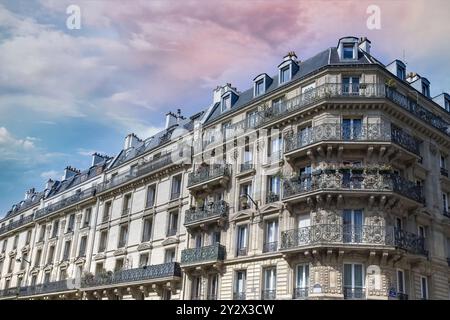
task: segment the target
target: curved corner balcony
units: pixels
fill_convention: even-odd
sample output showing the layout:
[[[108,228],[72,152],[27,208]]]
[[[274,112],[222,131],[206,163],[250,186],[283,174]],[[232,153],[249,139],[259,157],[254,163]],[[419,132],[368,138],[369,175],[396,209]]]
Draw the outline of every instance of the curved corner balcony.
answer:
[[[201,265],[207,265],[221,262],[225,259],[226,251],[226,247],[218,243],[217,243],[212,245],[196,248],[184,249],[181,254],[181,266],[183,267]]]
[[[377,146],[385,146],[385,149],[380,149],[381,155],[403,157],[407,160],[413,157],[420,157],[420,153],[419,148],[420,144],[419,140],[405,132],[396,126],[383,123],[367,124],[355,127],[347,127],[337,123],[325,123],[310,128],[296,134],[285,135],[285,155],[288,159],[306,155],[306,152],[316,145],[318,148],[316,152],[326,154],[333,145],[343,146],[346,149],[368,149]],[[397,148],[388,151],[386,147],[388,147],[392,145]],[[323,142],[326,142],[326,148],[319,148]]]
[[[34,216],[35,220],[43,218],[48,216],[53,213],[66,209],[70,207],[86,200],[92,197],[96,194],[96,190],[95,186],[82,191],[77,192],[73,195],[59,201],[55,203],[51,204],[44,208],[37,210]]]
[[[195,171],[189,174],[187,188],[191,191],[196,191],[211,188],[217,186],[225,186],[228,182],[230,178],[231,174],[231,165],[223,164],[215,164],[213,165],[200,167]]]
[[[143,267],[130,269],[126,269],[114,272],[109,272],[93,276],[85,276],[81,282],[81,289],[85,291],[88,290],[96,290],[100,288],[114,287],[147,283],[152,283],[161,282],[169,280],[176,280],[181,278],[181,269],[179,263],[174,262],[152,265]]]
[[[214,223],[216,222],[219,223],[226,219],[228,215],[229,207],[227,202],[222,200],[217,202],[212,202],[202,207],[188,209],[185,213],[185,218],[184,225],[187,227],[191,227],[196,226],[201,224]]]
[[[29,216],[21,218],[21,219],[14,221],[2,227],[0,227],[0,235],[4,234],[12,230],[14,230],[28,224],[32,222],[34,218],[33,215],[29,215]]]
[[[370,168],[342,168],[338,169],[329,169],[319,170],[311,174],[304,175],[291,179],[283,180],[283,201],[299,201],[312,195],[319,192],[336,193],[350,193],[354,195],[368,195],[372,194],[381,195],[394,193],[414,202],[415,205],[420,205],[425,203],[423,195],[422,187],[393,173],[389,170]]]
[[[384,249],[400,249],[412,254],[427,255],[425,248],[424,238],[412,233],[407,232],[402,230],[398,230],[391,226],[377,225],[354,225],[350,224],[346,225],[338,224],[317,224],[310,226],[284,231],[281,234],[281,242],[280,251],[285,252],[292,252],[310,249],[320,247],[349,247],[353,249]]]

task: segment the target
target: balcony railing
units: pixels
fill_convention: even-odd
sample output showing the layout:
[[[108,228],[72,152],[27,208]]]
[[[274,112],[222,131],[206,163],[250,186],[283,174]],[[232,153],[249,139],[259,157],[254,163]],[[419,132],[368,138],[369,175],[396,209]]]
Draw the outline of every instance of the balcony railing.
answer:
[[[10,297],[17,296],[18,294],[18,288],[16,287],[12,287],[14,288],[3,289],[5,290],[0,290],[0,297]]]
[[[425,238],[413,233],[412,233],[396,228],[395,231],[395,245],[399,248],[405,250],[410,253],[423,255],[427,256],[428,254],[425,248]]]
[[[450,218],[450,213],[449,209],[444,209],[443,211],[443,215],[448,218]]]
[[[310,128],[309,130],[304,130],[293,135],[291,134],[286,135],[284,140],[285,152],[289,152],[321,141],[357,141],[361,142],[368,141],[383,141],[396,143],[407,150],[418,155],[420,154],[419,149],[420,142],[415,138],[397,127],[384,123],[364,124],[360,126],[348,127],[338,123],[325,123]]]
[[[203,247],[197,248],[184,249],[181,254],[181,265],[199,264],[207,262],[223,261],[225,258],[226,250],[224,246],[217,243],[212,245]]]
[[[179,264],[176,262],[171,262],[162,264],[154,265],[131,269],[127,269],[98,275],[89,277],[84,277],[81,282],[81,287],[84,288],[104,286],[114,285],[116,284],[159,279],[174,277],[181,277],[181,270]]]
[[[233,295],[233,300],[246,300],[246,293],[244,292],[234,292]]]
[[[19,296],[27,296],[44,294],[62,292],[72,290],[77,290],[77,285],[76,287],[75,279],[66,279],[68,280],[63,280],[34,285],[28,286],[20,287],[19,292]]]
[[[249,171],[253,169],[253,164],[248,162],[244,163],[243,162],[240,166],[240,173]]]
[[[276,291],[275,289],[271,290],[267,289],[266,290],[262,290],[261,297],[262,300],[275,300],[276,298]]]
[[[5,233],[9,231],[20,227],[21,226],[25,225],[33,221],[33,215],[29,215],[31,216],[28,216],[12,222],[0,228],[0,235]]]
[[[227,202],[221,200],[217,202],[212,202],[200,208],[194,208],[186,210],[185,215],[185,220],[184,224],[187,225],[194,223],[211,219],[224,218],[228,215],[229,206]]]
[[[297,287],[295,288],[294,289],[294,299],[304,299],[308,297],[309,289],[308,287]]]
[[[278,242],[276,241],[274,242],[270,242],[264,243],[263,248],[263,252],[274,252],[278,250]]]
[[[320,190],[346,190],[391,191],[423,204],[424,202],[422,187],[393,173],[389,170],[365,168],[342,168],[338,169],[327,169],[319,170],[313,173],[290,179],[283,180],[283,199],[310,192]]]
[[[280,200],[280,198],[279,194],[272,192],[268,192],[270,193],[266,195],[266,203],[272,203]]]
[[[288,230],[281,233],[281,250],[318,245],[345,244],[353,244],[390,246],[394,246],[394,230],[392,227],[368,225],[353,225],[331,224],[318,224],[310,226]]]
[[[362,300],[360,299],[365,299],[365,288],[359,288],[353,287],[355,288],[349,287],[345,287],[343,288],[344,292],[344,299],[357,299]]]
[[[50,214],[87,199],[94,196],[96,192],[96,188],[94,186],[83,191],[77,192],[73,195],[67,198],[61,200],[44,208],[37,210],[35,214],[35,220],[46,216]]]
[[[239,256],[247,256],[248,252],[248,248],[246,247],[240,247],[242,248],[237,248],[236,255]]]
[[[201,167],[194,172],[190,173],[188,177],[188,187],[201,183],[204,183],[210,180],[223,176],[231,176],[231,166],[229,165],[215,164],[210,166]]]
[[[168,229],[167,232],[167,237],[174,236],[177,234],[177,227],[172,227]]]

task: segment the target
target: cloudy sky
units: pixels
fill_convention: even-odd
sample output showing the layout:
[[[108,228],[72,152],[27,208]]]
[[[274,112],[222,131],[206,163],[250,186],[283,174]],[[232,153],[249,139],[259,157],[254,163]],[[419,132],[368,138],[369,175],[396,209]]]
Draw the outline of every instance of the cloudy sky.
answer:
[[[288,51],[294,50],[300,59],[305,59],[324,49],[336,45],[339,38],[346,35],[367,36],[372,42],[372,53],[386,64],[397,58],[406,60],[409,71],[415,71],[431,80],[432,96],[450,89],[450,50],[448,14],[450,2],[445,0],[411,1],[396,0],[388,1],[277,1],[267,0],[227,1],[79,0],[0,0],[0,217],[8,210],[14,202],[20,201],[28,188],[35,187],[40,190],[48,178],[60,178],[67,164],[82,169],[90,166],[90,154],[95,151],[114,155],[121,149],[125,135],[132,131],[144,139],[162,128],[166,111],[181,108],[183,114],[190,115],[206,107],[212,101],[212,88],[229,82],[242,91],[249,87],[254,76],[262,72],[274,75],[277,66]],[[81,8],[81,30],[68,29],[66,8],[73,3]],[[369,16],[366,11],[370,4],[377,4],[381,11],[381,29],[369,30],[366,23]]]

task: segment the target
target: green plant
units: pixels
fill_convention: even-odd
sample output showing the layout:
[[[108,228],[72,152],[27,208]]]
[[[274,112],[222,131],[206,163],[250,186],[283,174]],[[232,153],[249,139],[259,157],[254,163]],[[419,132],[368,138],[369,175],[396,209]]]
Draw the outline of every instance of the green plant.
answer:
[[[392,78],[390,78],[385,82],[386,86],[387,86],[391,88],[395,88],[396,86],[396,81]]]

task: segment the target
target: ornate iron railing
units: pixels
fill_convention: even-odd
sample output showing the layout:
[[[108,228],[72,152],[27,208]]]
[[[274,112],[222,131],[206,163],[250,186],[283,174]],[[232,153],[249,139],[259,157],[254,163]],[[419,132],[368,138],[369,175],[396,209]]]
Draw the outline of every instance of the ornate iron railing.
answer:
[[[221,261],[225,259],[226,251],[224,246],[217,243],[212,245],[203,247],[197,248],[184,249],[181,253],[181,265],[186,265],[200,263],[208,262]]]
[[[190,173],[188,177],[188,187],[201,183],[203,183],[209,180],[223,176],[231,176],[231,166],[223,164],[215,164],[210,166],[201,167],[194,172]]]
[[[381,169],[361,168],[354,168],[350,169],[344,168],[339,169],[325,169],[316,171],[312,174],[308,174],[283,181],[283,200],[293,196],[319,190],[359,190],[382,191],[392,191],[420,203],[424,203],[422,188],[411,181],[407,180],[396,174]]]
[[[96,187],[92,187],[82,191],[77,192],[73,195],[59,201],[44,208],[37,210],[34,216],[36,220],[48,215],[52,213],[60,210],[80,202],[94,196],[96,192]]]
[[[253,169],[253,164],[249,162],[245,162],[240,165],[240,172],[244,172],[249,171]]]
[[[272,192],[270,192],[270,193],[266,195],[266,203],[272,203],[280,200],[280,195],[276,193]]]
[[[284,138],[285,153],[310,145],[317,142],[324,141],[391,141],[399,145],[409,151],[419,155],[419,147],[420,143],[417,139],[395,126],[384,123],[365,124],[355,127],[347,127],[337,123],[324,123],[304,130],[295,134],[287,134]]]
[[[428,254],[425,248],[425,238],[413,233],[408,232],[397,228],[395,228],[395,245],[399,248],[405,250],[410,253],[423,255],[427,256]]]
[[[35,295],[52,293],[61,292],[72,290],[77,290],[78,288],[75,279],[69,279],[63,280],[58,281],[39,284],[35,285],[20,287],[19,290],[19,296],[28,296]]]
[[[112,285],[122,283],[126,283],[139,281],[143,281],[173,277],[181,277],[181,269],[179,263],[175,262],[147,266],[138,268],[128,269],[103,274],[91,277],[84,277],[81,282],[81,287],[86,288],[104,286]]]
[[[16,287],[12,287],[14,288],[11,288],[0,290],[0,297],[10,297],[17,296],[18,294],[18,288]]]
[[[394,246],[394,232],[393,227],[373,225],[353,225],[331,224],[317,224],[311,226],[288,230],[281,233],[281,243],[280,250],[284,250],[299,247],[305,247],[315,245],[346,244],[365,244],[387,246]]]
[[[33,221],[33,215],[30,215],[28,216],[12,222],[5,226],[0,228],[0,235],[12,230],[20,227],[29,223]]]
[[[212,202],[206,205],[201,208],[194,208],[186,210],[185,215],[185,220],[184,225],[187,225],[201,221],[206,220],[213,218],[224,218],[228,215],[229,207],[227,202],[221,200],[217,202]]]
[[[261,297],[262,300],[275,300],[276,298],[276,290],[274,289],[272,290],[262,290]]]
[[[345,285],[343,289],[344,293],[344,299],[365,299],[366,295],[365,294],[365,288],[361,287],[360,288],[356,287],[345,287]]]
[[[263,248],[263,252],[274,252],[278,250],[278,242],[276,241],[274,242],[272,242],[264,243]]]
[[[303,299],[308,297],[309,292],[309,288],[307,287],[298,287],[294,288],[294,299]]]
[[[237,256],[247,256],[248,252],[248,248],[246,247],[240,247],[242,248],[237,248],[236,253]]]

